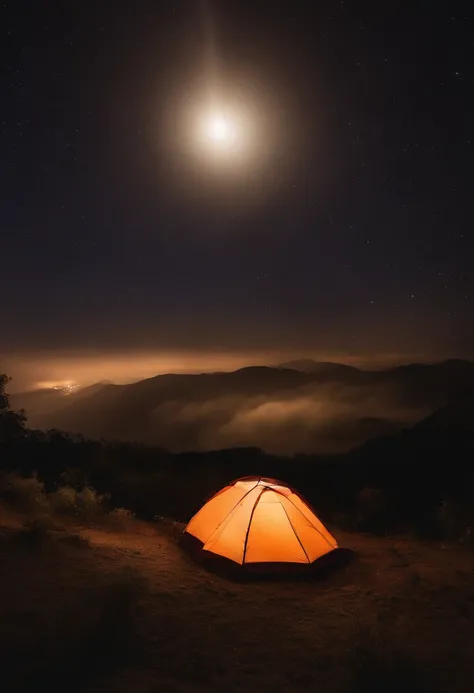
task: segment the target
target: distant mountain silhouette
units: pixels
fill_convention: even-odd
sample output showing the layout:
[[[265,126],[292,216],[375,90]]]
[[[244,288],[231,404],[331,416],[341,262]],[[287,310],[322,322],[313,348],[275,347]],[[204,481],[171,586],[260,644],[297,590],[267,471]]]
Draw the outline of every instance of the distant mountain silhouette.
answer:
[[[246,367],[233,372],[161,375],[127,385],[99,383],[68,394],[58,391],[39,391],[12,396],[12,406],[27,409],[30,425],[37,428],[58,428],[96,438],[139,441],[175,450],[205,450],[236,446],[260,447],[268,451],[285,453],[346,451],[369,440],[397,432],[425,419],[424,426],[429,426],[429,416],[433,414],[432,425],[436,425],[436,416],[449,416],[441,413],[474,392],[474,362],[452,360],[434,364],[416,364],[378,371],[364,371],[342,364],[301,361],[289,362],[294,365],[303,364],[306,368],[270,367]]]
[[[363,372],[359,369],[350,365],[333,362],[320,362],[309,359],[299,359],[280,364],[276,367],[295,370],[310,374],[315,374],[327,376],[353,376]]]
[[[456,401],[448,404],[435,412],[415,426],[415,431],[429,433],[436,431],[445,434],[464,435],[462,434],[474,435],[474,393],[469,393]]]

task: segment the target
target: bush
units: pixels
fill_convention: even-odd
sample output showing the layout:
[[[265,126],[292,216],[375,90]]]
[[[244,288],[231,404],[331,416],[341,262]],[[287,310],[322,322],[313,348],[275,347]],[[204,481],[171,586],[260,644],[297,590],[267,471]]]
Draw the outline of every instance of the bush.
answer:
[[[89,487],[84,487],[76,496],[76,500],[79,516],[82,519],[87,522],[96,522],[104,518],[105,514],[105,503],[107,499],[107,496],[98,494],[96,490]]]
[[[155,516],[154,521],[159,524],[160,530],[165,533],[172,537],[177,538],[181,538],[186,524],[166,517],[159,516]]]
[[[14,510],[30,517],[31,524],[35,521],[52,526],[51,516],[67,517],[74,518],[80,522],[96,524],[106,521],[116,528],[126,528],[134,518],[134,514],[128,509],[120,508],[107,512],[109,497],[104,494],[100,494],[93,488],[86,486],[79,491],[71,486],[62,486],[50,493],[46,493],[44,484],[35,476],[23,477],[13,474],[5,473],[0,476],[0,498]]]
[[[72,486],[63,486],[47,496],[50,503],[52,510],[59,515],[73,517],[80,521],[91,523],[96,523],[102,521],[106,515],[106,504],[109,497],[100,494],[94,489],[86,486],[80,491],[76,491]]]
[[[48,514],[50,510],[48,500],[46,496],[44,484],[35,476],[27,477],[23,477],[13,474],[3,474],[0,481],[0,497],[16,511],[32,515],[39,513],[43,513]]]
[[[53,511],[60,515],[71,516],[78,516],[77,491],[69,486],[63,486],[53,493],[49,494],[48,498]]]
[[[108,513],[106,517],[107,524],[114,529],[120,530],[124,530],[128,529],[135,519],[135,515],[129,510],[125,508],[116,508]]]

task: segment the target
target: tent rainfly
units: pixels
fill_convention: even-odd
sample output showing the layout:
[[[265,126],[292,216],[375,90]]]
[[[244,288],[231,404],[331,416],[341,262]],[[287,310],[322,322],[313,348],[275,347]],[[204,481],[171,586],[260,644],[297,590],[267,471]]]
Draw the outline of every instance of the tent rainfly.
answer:
[[[198,540],[200,551],[222,557],[242,566],[261,564],[310,564],[337,548],[337,543],[299,493],[284,483],[277,480],[261,477],[246,477],[234,481],[212,496],[192,518],[183,532]]]

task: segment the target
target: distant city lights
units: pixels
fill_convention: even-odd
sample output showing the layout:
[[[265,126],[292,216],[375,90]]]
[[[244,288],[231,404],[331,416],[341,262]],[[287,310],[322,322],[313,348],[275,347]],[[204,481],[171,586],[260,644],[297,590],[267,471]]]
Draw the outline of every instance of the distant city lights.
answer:
[[[53,382],[48,381],[44,382],[40,382],[36,383],[35,390],[53,390],[58,391],[64,394],[70,394],[76,390],[79,386],[77,383],[69,381],[63,382]]]

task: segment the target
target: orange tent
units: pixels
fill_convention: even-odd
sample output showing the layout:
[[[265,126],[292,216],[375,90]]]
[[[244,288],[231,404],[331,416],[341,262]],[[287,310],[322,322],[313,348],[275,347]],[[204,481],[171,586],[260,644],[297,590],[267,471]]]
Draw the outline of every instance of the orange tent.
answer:
[[[216,493],[192,518],[183,532],[199,540],[203,551],[226,558],[240,565],[278,563],[309,564],[338,547],[335,540],[298,493],[287,485],[277,480],[259,477],[246,477],[232,482]]]

